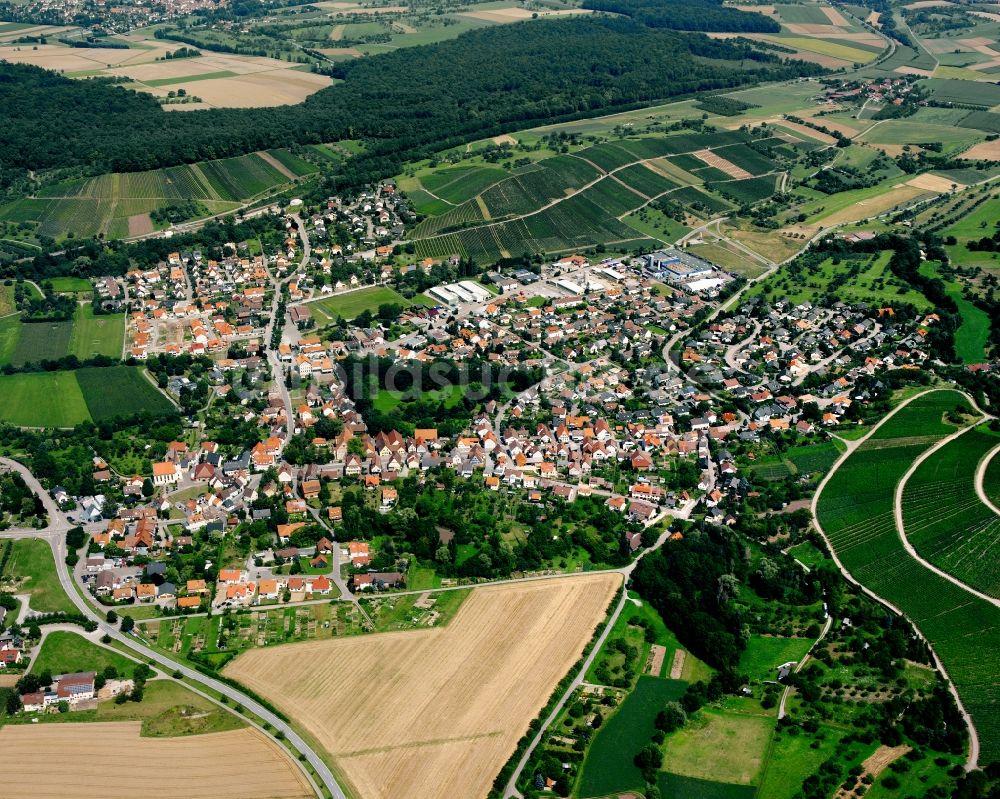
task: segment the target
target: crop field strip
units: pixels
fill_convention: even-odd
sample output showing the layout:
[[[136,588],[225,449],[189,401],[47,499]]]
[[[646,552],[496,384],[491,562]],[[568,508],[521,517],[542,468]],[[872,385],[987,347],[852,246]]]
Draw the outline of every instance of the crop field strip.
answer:
[[[978,498],[974,485],[975,473],[982,458],[1000,443],[1000,438],[974,428],[955,439],[922,463],[906,483],[903,496],[903,519],[907,538],[921,556],[976,589],[995,597],[1000,596],[1000,566],[995,558],[990,556],[1000,544],[1000,518]]]
[[[843,565],[859,582],[906,613],[931,644],[944,665],[978,731],[981,748],[980,762],[988,762],[1000,756],[1000,703],[995,688],[999,676],[995,653],[1000,650],[1000,610],[927,569],[904,550],[895,525],[894,498],[896,486],[917,456],[956,429],[943,424],[943,414],[966,402],[962,394],[952,390],[937,390],[917,398],[893,416],[839,466],[817,499],[817,515],[826,535]]]
[[[156,795],[162,799],[299,799],[314,796],[308,781],[277,744],[259,731],[249,728],[192,736],[152,738],[140,737],[140,721],[86,724],[9,725],[0,729],[0,743],[6,759],[3,795],[9,799],[55,799],[71,795],[83,799],[126,799],[135,795],[135,786],[127,779],[108,779],[108,753],[127,753],[132,768],[144,773],[156,775]],[[52,755],[58,751],[59,768],[53,768]]]

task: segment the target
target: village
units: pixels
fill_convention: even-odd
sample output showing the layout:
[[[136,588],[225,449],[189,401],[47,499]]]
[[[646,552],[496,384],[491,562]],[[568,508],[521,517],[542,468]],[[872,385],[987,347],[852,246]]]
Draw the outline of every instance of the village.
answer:
[[[102,603],[115,609],[148,606],[165,615],[354,597],[360,593],[423,588],[427,569],[450,585],[583,565],[579,559],[624,562],[643,546],[643,533],[685,518],[732,525],[739,507],[762,500],[755,463],[775,449],[823,442],[849,421],[852,404],[880,392],[879,372],[915,366],[927,356],[920,343],[935,315],[899,322],[891,308],[768,301],[751,293],[732,307],[726,301],[745,281],[678,246],[629,257],[595,258],[579,254],[480,273],[463,272],[461,259],[411,261],[391,240],[408,218],[407,205],[388,184],[358,198],[331,198],[314,214],[295,200],[271,237],[227,244],[221,261],[196,250],[173,251],[160,263],[94,282],[100,302],[129,309],[128,350],[190,414],[190,435],[170,443],[144,474],[117,475],[97,453],[93,463],[94,496],[71,497],[57,487],[52,494],[91,535],[88,556],[75,567],[78,580]],[[438,501],[445,473],[472,486],[481,503],[502,497],[511,517],[478,542],[443,525],[418,543],[399,531],[423,501]],[[579,502],[601,507],[616,520],[604,543],[581,546],[574,522],[558,536],[558,552],[525,561],[518,553],[527,545],[525,522]],[[512,545],[516,564],[479,564]]]

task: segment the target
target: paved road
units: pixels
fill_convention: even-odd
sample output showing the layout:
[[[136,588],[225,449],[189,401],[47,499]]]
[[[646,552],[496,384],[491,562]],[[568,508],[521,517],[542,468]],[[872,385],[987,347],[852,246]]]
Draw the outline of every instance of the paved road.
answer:
[[[641,559],[648,553],[659,549],[668,538],[670,534],[669,530],[663,532],[652,546],[641,552],[631,564],[615,571],[623,575],[623,588],[621,597],[606,622],[601,634],[597,639],[573,680],[543,723],[520,759],[504,790],[505,799],[523,799],[523,794],[517,789],[517,783],[532,755],[541,742],[548,728],[552,725],[575,691],[584,684],[586,674],[616,623],[628,599],[627,585],[631,574]]]
[[[292,269],[287,276],[281,279],[272,278],[272,287],[274,291],[270,318],[263,337],[267,355],[267,359],[271,367],[273,383],[278,390],[282,399],[285,410],[287,439],[291,439],[295,433],[295,417],[290,395],[285,383],[284,370],[275,348],[271,346],[272,335],[277,321],[277,310],[281,296],[281,290],[284,284],[291,280],[295,273]],[[298,267],[304,268],[311,254],[311,246],[301,218],[296,214],[289,214],[297,227],[297,231],[303,246],[303,254]]]
[[[800,672],[809,658],[811,653],[827,635],[832,626],[833,617],[828,614],[826,620],[820,634],[807,653],[795,666],[794,673]],[[782,693],[777,717],[779,720],[785,717],[785,708],[787,699],[791,693],[792,686],[786,686]]]
[[[903,401],[877,424],[864,436],[859,439],[847,442],[846,450],[837,460],[828,473],[823,477],[812,498],[810,508],[815,528],[824,540],[834,562],[846,580],[859,587],[861,591],[871,598],[904,618],[910,619],[902,610],[859,582],[843,564],[822,527],[818,515],[818,502],[826,486],[842,465],[859,446],[868,439],[883,425],[914,400],[938,389],[929,389]],[[936,667],[944,677],[969,730],[970,746],[965,766],[966,772],[977,768],[980,746],[977,730],[944,666],[930,642],[924,636],[915,623],[910,620],[917,633],[927,645]]]
[[[81,614],[98,624],[97,635],[107,635],[126,646],[133,654],[153,662],[169,672],[179,671],[185,678],[222,695],[238,706],[243,706],[275,729],[282,732],[290,745],[304,756],[334,799],[347,799],[328,766],[289,724],[245,694],[225,683],[203,674],[146,646],[131,634],[122,633],[118,628],[107,623],[104,617],[82,597],[65,562],[67,554],[65,532],[71,527],[52,499],[24,465],[7,458],[0,458],[0,464],[18,471],[42,501],[50,515],[50,526],[39,530],[6,531],[0,537],[39,538],[48,541],[53,551],[57,574],[62,588]]]
[[[985,474],[992,459],[1000,455],[1000,444],[987,453],[983,458],[978,465],[975,477],[975,490],[981,501],[995,513],[1000,517],[1000,509],[992,501],[984,489],[984,484]]]
[[[920,466],[942,448],[970,430],[985,419],[979,421],[942,439],[932,447],[924,451],[911,465],[897,485],[894,500],[894,513],[896,529],[907,553],[924,567],[935,574],[996,607],[1000,608],[1000,600],[975,589],[922,557],[912,545],[907,537],[903,515],[903,495],[907,482]]]

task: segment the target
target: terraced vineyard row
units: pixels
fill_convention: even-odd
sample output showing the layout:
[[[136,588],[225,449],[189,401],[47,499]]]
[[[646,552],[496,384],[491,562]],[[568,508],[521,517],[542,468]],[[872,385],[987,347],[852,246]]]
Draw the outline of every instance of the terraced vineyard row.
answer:
[[[980,500],[975,491],[974,480],[978,464],[984,456],[1000,442],[1000,437],[991,434],[983,427],[965,433],[949,443],[921,464],[907,482],[903,496],[903,515],[905,531],[910,542],[921,556],[976,589],[993,596],[1000,596],[1000,564],[991,554],[1000,546],[1000,518]]]
[[[822,491],[817,504],[817,518],[840,561],[859,582],[906,613],[934,647],[954,683],[978,730],[982,750],[979,762],[988,762],[1000,756],[1000,706],[995,687],[1000,675],[995,653],[1000,650],[1000,610],[930,571],[906,552],[896,529],[894,515],[894,494],[897,485],[916,457],[956,428],[942,421],[945,413],[968,403],[960,393],[950,390],[938,390],[917,398],[894,415],[838,467]]]

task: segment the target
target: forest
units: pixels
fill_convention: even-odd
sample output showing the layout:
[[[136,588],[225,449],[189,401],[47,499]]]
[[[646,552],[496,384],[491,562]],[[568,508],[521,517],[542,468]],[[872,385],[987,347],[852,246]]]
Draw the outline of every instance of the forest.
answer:
[[[311,143],[360,138],[368,141],[368,154],[355,160],[353,177],[368,179],[396,171],[401,159],[542,121],[584,117],[669,97],[821,72],[816,65],[783,60],[742,43],[713,40],[698,34],[656,29],[626,18],[597,16],[502,25],[470,32],[451,41],[401,50],[337,65],[335,76],[344,82],[319,91],[297,106],[253,109],[216,109],[168,114],[151,98],[97,79],[74,80],[30,66],[0,63],[0,185],[11,185],[28,170],[81,166],[96,172],[141,170],[228,156],[294,143]]]
[[[721,0],[585,0],[582,7],[600,11],[605,11],[627,16],[651,28],[668,28],[676,30],[697,31],[776,33],[780,31],[780,23],[765,15],[723,6]]]

